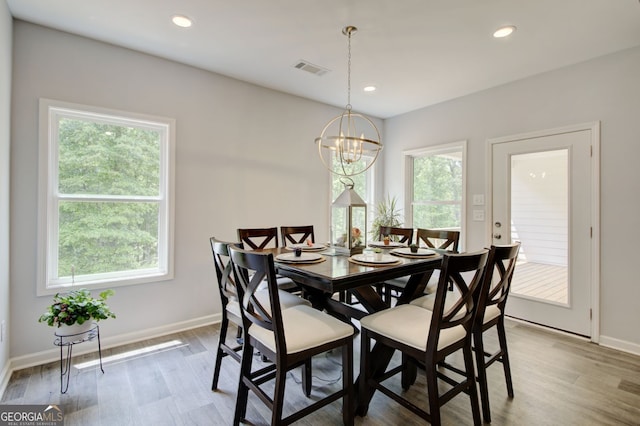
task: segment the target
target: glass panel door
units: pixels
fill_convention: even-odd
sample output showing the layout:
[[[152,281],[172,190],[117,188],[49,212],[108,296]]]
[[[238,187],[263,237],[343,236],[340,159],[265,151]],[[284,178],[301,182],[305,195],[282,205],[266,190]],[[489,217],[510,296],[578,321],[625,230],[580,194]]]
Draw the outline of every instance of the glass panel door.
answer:
[[[517,267],[518,271],[512,283],[512,294],[568,305],[568,208],[569,204],[568,179],[568,149],[511,155],[511,241],[518,241],[522,244]]]

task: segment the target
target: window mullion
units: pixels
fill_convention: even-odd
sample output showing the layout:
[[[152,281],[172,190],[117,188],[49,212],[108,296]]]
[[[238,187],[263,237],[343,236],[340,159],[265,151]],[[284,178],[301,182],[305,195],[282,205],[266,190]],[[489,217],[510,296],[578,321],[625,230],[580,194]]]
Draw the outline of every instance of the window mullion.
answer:
[[[65,201],[94,201],[101,202],[99,201],[122,202],[158,202],[162,201],[162,197],[158,196],[125,196],[103,195],[67,194],[57,194],[57,199]]]

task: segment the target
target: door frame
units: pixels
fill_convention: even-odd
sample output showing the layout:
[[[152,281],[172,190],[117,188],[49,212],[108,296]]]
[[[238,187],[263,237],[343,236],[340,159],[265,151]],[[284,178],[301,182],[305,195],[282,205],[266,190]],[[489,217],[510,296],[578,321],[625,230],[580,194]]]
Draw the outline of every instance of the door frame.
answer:
[[[515,142],[519,140],[550,136],[565,133],[588,130],[591,132],[591,203],[590,212],[592,220],[591,229],[591,248],[590,252],[591,262],[591,301],[591,333],[590,340],[597,344],[600,339],[600,215],[600,122],[596,121],[531,132],[486,139],[486,162],[487,166],[486,177],[486,191],[487,197],[488,219],[485,223],[485,240],[490,244],[492,240],[493,198],[493,157],[492,153],[494,144],[509,142]]]

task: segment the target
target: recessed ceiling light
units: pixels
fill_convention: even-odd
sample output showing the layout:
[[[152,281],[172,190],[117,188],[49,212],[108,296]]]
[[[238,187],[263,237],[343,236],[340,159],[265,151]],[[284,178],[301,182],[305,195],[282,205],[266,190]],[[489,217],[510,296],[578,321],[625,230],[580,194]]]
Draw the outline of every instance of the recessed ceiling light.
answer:
[[[510,26],[506,26],[498,28],[492,35],[496,38],[501,38],[506,37],[510,35],[516,30],[516,26],[508,25]]]
[[[366,92],[373,92],[377,90],[376,86],[367,86],[362,89]]]
[[[182,15],[174,15],[172,18],[172,22],[176,25],[180,27],[187,28],[192,26],[192,20],[186,16]]]

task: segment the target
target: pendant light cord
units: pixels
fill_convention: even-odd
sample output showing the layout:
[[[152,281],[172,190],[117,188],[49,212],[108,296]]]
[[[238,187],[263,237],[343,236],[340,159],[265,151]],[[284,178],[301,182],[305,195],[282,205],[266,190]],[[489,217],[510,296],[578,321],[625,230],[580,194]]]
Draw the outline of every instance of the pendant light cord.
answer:
[[[348,80],[347,84],[348,88],[348,97],[347,102],[346,109],[350,111],[352,107],[350,102],[351,82],[351,38],[352,30],[348,28],[348,34],[347,32],[348,38],[348,70],[347,74]]]

